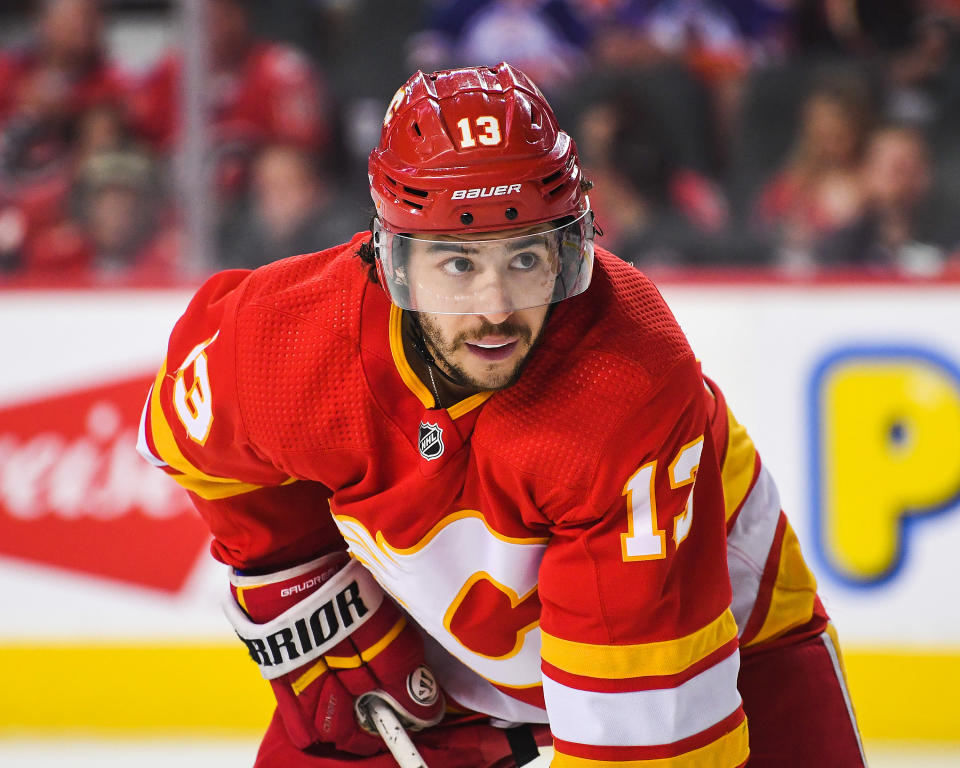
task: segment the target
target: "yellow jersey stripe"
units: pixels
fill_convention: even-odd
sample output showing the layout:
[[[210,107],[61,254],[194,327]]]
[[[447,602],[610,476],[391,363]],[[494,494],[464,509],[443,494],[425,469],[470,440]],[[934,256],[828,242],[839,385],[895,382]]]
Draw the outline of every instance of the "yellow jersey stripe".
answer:
[[[402,334],[402,321],[403,311],[395,305],[391,305],[389,323],[389,340],[391,352],[395,366],[402,380],[409,390],[418,398],[425,408],[429,409],[434,408],[436,404],[434,396],[414,372],[407,359],[403,349]],[[456,419],[484,403],[493,394],[493,390],[478,392],[453,405],[447,410],[451,419]]]
[[[782,542],[778,570],[767,615],[758,633],[747,645],[753,645],[783,634],[793,628],[805,624],[812,618],[817,587],[815,578],[806,565],[801,552],[798,539],[791,526],[787,523]]]
[[[700,748],[672,757],[641,760],[609,761],[570,756],[557,751],[551,763],[551,768],[731,768],[739,765],[746,761],[749,754],[748,723],[744,720],[733,730],[714,741]]]
[[[389,321],[389,340],[391,352],[395,366],[404,383],[421,402],[425,408],[429,409],[435,406],[434,396],[416,375],[407,360],[403,350],[401,329],[402,317],[402,310],[395,305],[391,305]]]
[[[210,475],[197,468],[184,456],[164,415],[160,400],[160,393],[166,373],[166,360],[158,372],[150,398],[149,411],[151,435],[159,458],[181,473],[170,476],[181,486],[207,500],[223,499],[267,487],[238,480]],[[287,478],[282,485],[296,482],[296,478]]]
[[[656,676],[678,674],[735,638],[737,634],[737,627],[732,613],[728,608],[708,625],[686,636],[673,640],[627,645],[599,645],[576,642],[559,638],[542,631],[541,655],[544,661],[572,674],[603,679],[620,679],[645,676]]]
[[[267,486],[245,483],[238,481],[228,482],[224,480],[213,482],[187,475],[170,475],[174,480],[185,489],[192,492],[206,500],[217,500],[236,496],[263,488]],[[284,486],[296,482],[297,478],[289,478],[279,485]]]
[[[727,447],[722,469],[722,483],[724,492],[726,520],[730,519],[743,502],[750,488],[754,473],[756,456],[755,447],[745,428],[737,422],[731,410],[727,408],[728,434]]]
[[[414,546],[407,548],[397,548],[390,544],[380,530],[376,532],[376,542],[386,551],[388,550],[399,555],[409,555],[420,551],[436,537],[442,530],[458,520],[470,518],[475,518],[482,523],[490,535],[506,543],[524,545],[545,545],[550,542],[550,537],[513,537],[503,534],[492,528],[481,512],[477,510],[464,509],[448,515],[431,528]],[[341,515],[334,515],[337,519],[351,522],[363,526],[358,520]]]
[[[484,403],[494,394],[493,390],[482,391],[466,398],[447,409],[451,419],[456,419]]]

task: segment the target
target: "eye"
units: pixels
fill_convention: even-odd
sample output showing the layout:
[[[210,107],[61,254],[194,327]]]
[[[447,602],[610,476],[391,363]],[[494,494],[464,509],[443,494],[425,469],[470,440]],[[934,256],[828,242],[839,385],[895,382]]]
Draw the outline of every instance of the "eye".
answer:
[[[473,264],[470,259],[463,257],[455,257],[443,262],[440,266],[443,271],[449,275],[461,275],[473,270]]]
[[[529,270],[533,268],[538,264],[540,258],[536,253],[529,251],[516,254],[511,261],[510,268],[522,270]]]

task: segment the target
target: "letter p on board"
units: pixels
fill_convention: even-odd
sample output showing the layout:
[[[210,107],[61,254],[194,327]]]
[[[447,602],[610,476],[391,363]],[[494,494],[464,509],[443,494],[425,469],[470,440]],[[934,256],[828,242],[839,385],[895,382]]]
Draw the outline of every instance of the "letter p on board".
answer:
[[[909,547],[910,524],[925,515],[952,508],[960,496],[960,372],[949,360],[919,349],[847,349],[832,355],[818,369],[813,382],[813,427],[814,519],[818,524],[818,545],[829,567],[841,577],[863,584],[877,583],[894,574]]]

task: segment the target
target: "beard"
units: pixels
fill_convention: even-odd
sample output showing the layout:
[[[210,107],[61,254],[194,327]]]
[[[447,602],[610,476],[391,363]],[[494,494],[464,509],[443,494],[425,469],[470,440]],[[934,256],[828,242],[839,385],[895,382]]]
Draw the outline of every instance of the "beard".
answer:
[[[430,353],[441,370],[456,384],[479,390],[494,390],[507,388],[518,380],[545,328],[545,319],[536,335],[527,324],[511,319],[499,324],[492,324],[483,317],[478,328],[456,334],[450,342],[445,340],[440,329],[429,314],[417,313],[416,318]],[[518,344],[526,346],[526,350],[511,368],[489,372],[483,377],[469,373],[463,366],[454,362],[453,355],[468,343],[489,335],[516,337]]]

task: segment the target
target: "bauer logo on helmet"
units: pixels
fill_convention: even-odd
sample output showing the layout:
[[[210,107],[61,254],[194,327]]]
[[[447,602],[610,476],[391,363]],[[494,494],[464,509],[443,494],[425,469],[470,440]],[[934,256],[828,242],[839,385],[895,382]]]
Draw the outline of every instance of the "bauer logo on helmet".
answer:
[[[454,190],[451,196],[452,201],[453,200],[484,198],[494,196],[502,196],[514,193],[519,193],[521,189],[521,184],[511,184],[507,185],[501,185],[494,187],[486,187]]]

